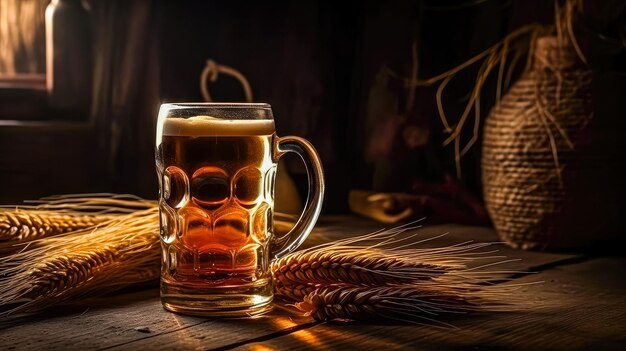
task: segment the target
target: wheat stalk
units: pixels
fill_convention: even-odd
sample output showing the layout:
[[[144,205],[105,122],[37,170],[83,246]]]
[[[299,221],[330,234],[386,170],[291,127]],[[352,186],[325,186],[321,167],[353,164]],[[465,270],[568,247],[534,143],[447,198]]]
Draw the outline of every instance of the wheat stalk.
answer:
[[[66,213],[86,213],[95,215],[110,214],[128,214],[136,211],[155,207],[158,203],[153,200],[147,200],[137,196],[129,194],[95,193],[89,193],[87,194],[79,194],[57,195],[47,197],[37,200],[28,200],[24,202],[31,205],[20,205],[19,208],[26,210],[47,210]]]
[[[24,244],[44,237],[48,237],[103,225],[121,215],[131,213],[139,210],[152,208],[156,206],[156,202],[125,194],[116,194],[100,193],[98,194],[83,194],[56,196],[47,197],[39,200],[29,201],[30,205],[24,205],[17,208],[0,207],[0,253],[4,254],[22,249]]]
[[[41,239],[36,247],[0,259],[0,271],[4,277],[0,281],[0,308],[9,310],[0,313],[0,317],[27,312],[32,312],[67,299],[92,293],[101,293],[132,284],[153,280],[159,277],[160,251],[158,229],[158,212],[156,207],[123,215],[112,221],[106,226],[92,230],[87,229],[74,232],[69,235]]]
[[[403,77],[386,67],[387,73],[392,77],[403,81],[406,87],[412,89],[416,87],[437,85],[435,98],[439,117],[444,128],[444,132],[449,134],[442,144],[446,146],[453,143],[455,164],[458,179],[461,177],[461,160],[479,140],[481,117],[481,96],[487,85],[489,76],[496,75],[495,102],[499,103],[502,97],[502,93],[507,89],[522,56],[527,55],[526,70],[530,68],[536,39],[540,36],[555,34],[560,42],[571,44],[577,55],[583,63],[587,63],[586,59],[576,38],[573,25],[577,15],[583,11],[583,4],[581,0],[566,0],[562,7],[555,0],[555,20],[553,25],[530,24],[520,27],[492,46],[461,64],[447,71],[427,79],[417,79],[413,76],[409,77]],[[464,107],[456,122],[452,123],[444,108],[443,95],[448,85],[460,72],[478,64],[482,63],[476,72],[475,83],[468,97]],[[468,141],[463,141],[464,129],[473,118],[472,135]]]
[[[518,298],[511,298],[510,293],[520,285],[497,285],[489,283],[496,280],[507,281],[505,274],[520,272],[504,270],[493,270],[492,267],[508,262],[500,257],[491,255],[494,251],[481,250],[491,244],[468,242],[450,246],[420,249],[415,246],[438,237],[422,240],[415,240],[415,226],[407,225],[358,237],[344,239],[291,254],[273,263],[272,268],[275,284],[275,294],[287,300],[295,301],[295,308],[320,321],[336,319],[367,320],[391,319],[414,323],[453,327],[435,318],[441,314],[475,311],[494,311],[509,310],[528,305]],[[479,261],[496,258],[495,262],[469,265],[472,261]]]
[[[501,304],[490,302],[479,295],[465,289],[442,289],[435,286],[393,286],[391,287],[327,287],[314,290],[304,297],[302,302],[298,302],[294,306],[306,315],[320,321],[339,319],[362,320],[374,320],[387,319],[413,323],[454,327],[436,318],[444,314],[486,310],[496,311],[510,308]]]
[[[438,237],[421,240],[414,239],[419,233],[410,231],[418,227],[409,225],[366,235],[337,241],[293,253],[272,263],[271,267],[276,286],[276,293],[288,299],[298,300],[315,288],[333,286],[384,286],[406,284],[427,284],[439,286],[459,286],[463,284],[475,284],[499,277],[503,274],[515,272],[500,270],[492,270],[480,269],[508,262],[500,260],[484,267],[467,268],[467,264],[472,261],[497,258],[489,255],[495,251],[480,250],[491,244],[467,242],[449,246],[430,248],[415,248],[420,244]]]
[[[485,271],[485,267],[468,268],[468,263],[478,259],[492,258],[489,251],[480,250],[490,244],[465,242],[457,245],[434,248],[415,248],[426,241],[437,239],[416,240],[416,225],[410,224],[357,237],[338,240],[293,253],[272,263],[276,295],[299,302],[297,307],[317,319],[351,318],[360,319],[373,317],[401,319],[414,321],[426,318],[423,314],[470,310],[486,306],[473,303],[489,298],[497,300],[502,297],[501,291],[481,283],[508,271]],[[159,277],[161,253],[158,232],[158,209],[155,202],[132,197],[102,194],[94,198],[69,195],[46,199],[19,211],[33,219],[54,211],[59,216],[95,216],[103,221],[93,226],[59,234],[50,226],[42,232],[44,237],[24,245],[21,251],[0,258],[0,318],[35,311],[69,299],[99,294],[137,283],[155,280]],[[291,218],[279,215],[283,224],[280,231],[288,231]],[[33,225],[43,228],[43,222],[32,221]]]
[[[319,288],[318,286],[310,284],[294,284],[286,285],[279,281],[275,281],[274,289],[274,293],[279,296],[286,299],[294,301],[300,301],[304,299],[307,295]]]
[[[343,248],[334,248],[330,250],[324,249],[305,252],[297,252],[276,261],[272,265],[274,279],[287,286],[306,284],[336,284],[341,283],[359,285],[382,285],[406,283],[430,279],[462,267],[446,263],[442,264],[419,259],[419,257],[412,258],[400,256],[389,251],[372,249],[366,250]]]
[[[316,290],[307,295],[302,302],[296,303],[295,307],[307,315],[321,321],[336,319],[350,319],[363,320],[384,318],[414,321],[421,319],[426,319],[433,323],[433,319],[425,316],[464,310],[476,310],[478,305],[471,298],[457,292],[435,291],[424,288],[408,287],[354,287],[334,288],[330,287]]]
[[[69,299],[86,296],[93,296],[134,284],[158,279],[160,271],[160,242],[158,234],[158,210],[156,202],[129,195],[105,194],[78,194],[48,197],[14,209],[0,209],[0,226],[1,234],[0,251],[7,255],[7,250],[19,251],[0,258],[0,318],[23,313],[33,312]],[[278,213],[275,230],[281,235],[291,229],[293,217]]]
[[[47,236],[51,236],[82,229],[92,227],[109,220],[115,217],[108,215],[98,215],[70,214],[45,211],[26,211],[18,209],[14,210],[0,210],[0,242],[13,244],[26,242]]]

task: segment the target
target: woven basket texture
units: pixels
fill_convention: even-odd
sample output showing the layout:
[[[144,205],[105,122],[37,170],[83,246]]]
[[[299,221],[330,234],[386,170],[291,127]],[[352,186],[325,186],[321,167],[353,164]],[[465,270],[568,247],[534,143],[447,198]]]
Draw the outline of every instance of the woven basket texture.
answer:
[[[496,229],[503,240],[513,247],[526,249],[569,248],[585,245],[592,240],[593,223],[586,218],[586,201],[589,196],[589,181],[593,176],[593,156],[588,150],[592,140],[589,126],[593,119],[591,100],[591,72],[582,65],[572,47],[554,37],[542,37],[537,40],[531,65],[497,105],[490,112],[485,123],[482,159],[482,172],[484,195],[487,208]]]

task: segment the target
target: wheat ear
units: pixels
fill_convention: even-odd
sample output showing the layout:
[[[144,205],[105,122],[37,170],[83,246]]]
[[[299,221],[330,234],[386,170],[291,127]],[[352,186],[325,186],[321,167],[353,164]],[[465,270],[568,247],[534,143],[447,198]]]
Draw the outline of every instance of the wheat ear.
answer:
[[[494,257],[488,255],[494,252],[482,250],[491,243],[474,243],[468,242],[443,247],[427,248],[415,248],[420,244],[438,237],[421,240],[415,239],[419,233],[410,230],[418,228],[408,225],[361,236],[336,241],[293,253],[274,262],[271,267],[274,279],[277,285],[277,294],[292,299],[300,299],[314,288],[329,286],[385,286],[403,284],[427,284],[439,286],[455,286],[460,284],[464,286],[512,272],[467,268],[467,262]],[[506,262],[501,260],[495,264]]]
[[[455,327],[436,318],[446,314],[465,313],[475,311],[504,311],[511,310],[511,305],[503,304],[489,299],[497,296],[503,299],[514,287],[494,287],[497,292],[489,291],[492,287],[486,289],[484,294],[462,289],[443,289],[437,286],[404,286],[378,287],[330,287],[317,289],[305,296],[302,302],[298,302],[294,306],[306,315],[320,321],[325,321],[337,319],[362,320],[362,321],[387,319],[433,326],[450,327]]]
[[[74,213],[86,213],[94,215],[107,214],[128,214],[140,210],[152,208],[156,206],[157,202],[153,200],[147,200],[137,196],[128,194],[96,193],[90,193],[86,194],[73,194],[49,196],[38,200],[31,200],[25,201],[25,205],[20,205],[18,208],[32,210],[45,210],[57,212]],[[2,206],[5,207],[15,207],[13,206]]]
[[[53,304],[75,297],[87,294],[99,294],[129,285],[156,279],[159,275],[160,251],[158,231],[158,211],[155,207],[121,216],[104,227],[74,232],[70,235],[40,239],[37,246],[0,259],[0,271],[4,277],[0,281],[0,308],[6,310],[0,313],[0,317],[27,312],[33,312]]]
[[[371,320],[384,318],[412,322],[424,321],[429,323],[446,324],[433,318],[438,315],[446,313],[479,310],[479,298],[460,293],[443,290],[428,289],[424,287],[406,286],[398,287],[358,287],[324,288],[315,290],[307,295],[303,301],[295,304],[296,308],[317,320],[323,321],[336,319]]]
[[[418,240],[415,226],[407,225],[366,235],[335,241],[291,254],[273,263],[272,270],[275,282],[275,294],[285,299],[296,301],[295,307],[318,320],[347,319],[355,320],[386,319],[445,327],[453,327],[437,319],[438,314],[484,311],[510,310],[525,305],[526,301],[519,301],[509,297],[512,290],[518,287],[513,285],[496,285],[488,283],[496,278],[506,282],[505,274],[518,273],[513,271],[487,269],[506,262],[499,256],[492,256],[493,251],[482,250],[491,244],[467,242],[449,246],[429,248],[415,248],[426,241],[435,239]],[[481,264],[475,264],[486,259],[497,259]]]
[[[20,243],[40,238],[46,236],[51,236],[91,227],[110,220],[115,217],[108,215],[96,215],[74,214],[59,213],[47,211],[31,210],[0,210],[0,242],[13,244]]]
[[[51,196],[38,200],[26,201],[26,204],[17,207],[11,206],[0,206],[0,253],[6,253],[22,249],[24,243],[41,238],[58,235],[101,225],[121,215],[155,207],[156,201],[145,200],[134,195],[120,194],[96,193],[98,194],[80,194]]]
[[[322,285],[327,284],[384,285],[415,282],[421,280],[427,280],[454,270],[461,267],[457,265],[443,264],[421,260],[417,257],[413,258],[399,256],[391,252],[376,249],[364,250],[344,248],[318,250],[292,254],[274,262],[272,268],[274,279],[288,286],[306,284]]]
[[[295,284],[285,285],[280,281],[274,281],[274,293],[282,298],[294,301],[301,301],[309,294],[319,288],[318,286],[307,284]]]

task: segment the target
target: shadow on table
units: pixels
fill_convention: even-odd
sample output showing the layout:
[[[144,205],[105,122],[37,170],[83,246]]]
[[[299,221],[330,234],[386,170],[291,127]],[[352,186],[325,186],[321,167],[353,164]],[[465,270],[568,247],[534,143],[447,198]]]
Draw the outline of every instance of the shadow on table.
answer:
[[[79,299],[74,302],[68,302],[55,305],[34,313],[11,315],[0,319],[0,330],[6,329],[28,323],[55,318],[66,317],[78,317],[91,310],[110,307],[114,306],[119,307],[150,299],[159,298],[159,290],[154,288],[156,283],[147,283],[123,289],[97,297]],[[9,306],[5,311],[12,310]]]

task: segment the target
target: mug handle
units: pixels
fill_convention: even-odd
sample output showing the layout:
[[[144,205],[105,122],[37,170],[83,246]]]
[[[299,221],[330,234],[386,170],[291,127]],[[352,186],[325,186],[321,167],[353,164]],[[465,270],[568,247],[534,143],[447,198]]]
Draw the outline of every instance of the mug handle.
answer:
[[[303,138],[292,136],[276,137],[274,144],[274,155],[276,163],[283,154],[291,152],[297,154],[302,160],[307,170],[309,191],[304,209],[298,220],[293,227],[287,234],[280,238],[274,238],[271,246],[278,246],[278,248],[272,247],[272,251],[278,250],[274,255],[275,260],[280,258],[296,249],[306,240],[313,228],[319,216],[322,205],[324,193],[324,178],[322,165],[318,154],[312,144]],[[295,233],[297,236],[291,240],[289,240]]]

